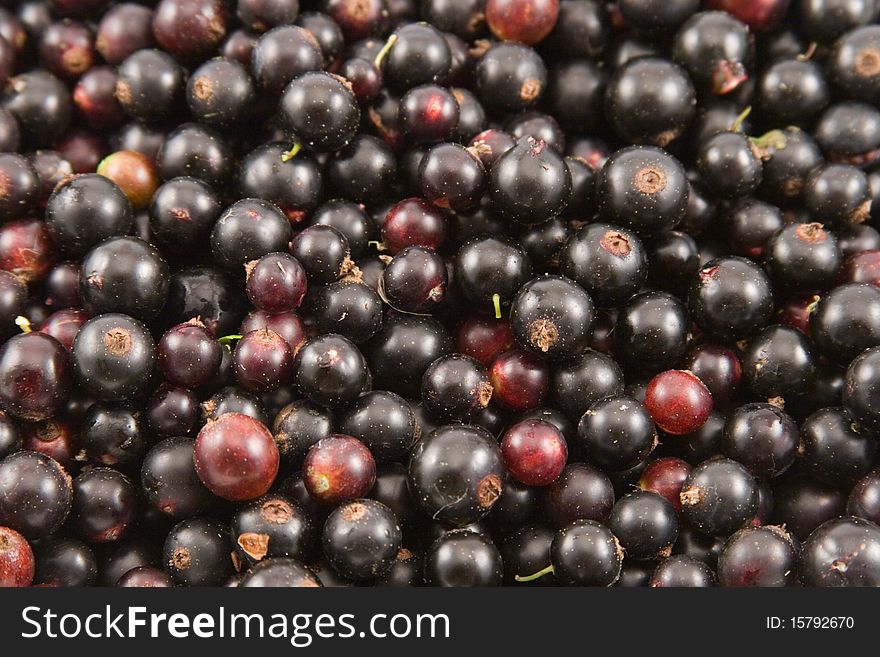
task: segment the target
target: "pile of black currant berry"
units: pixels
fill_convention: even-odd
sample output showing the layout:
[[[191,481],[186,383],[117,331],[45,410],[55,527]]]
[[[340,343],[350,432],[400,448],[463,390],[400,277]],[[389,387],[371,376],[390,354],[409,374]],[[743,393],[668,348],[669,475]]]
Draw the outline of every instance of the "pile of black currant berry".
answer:
[[[880,3],[873,0],[9,0],[0,16],[0,586],[654,586],[880,586]]]

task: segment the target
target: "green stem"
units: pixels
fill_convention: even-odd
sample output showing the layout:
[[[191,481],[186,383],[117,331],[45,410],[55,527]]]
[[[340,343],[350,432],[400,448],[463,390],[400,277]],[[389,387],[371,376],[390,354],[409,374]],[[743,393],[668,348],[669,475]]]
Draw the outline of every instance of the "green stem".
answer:
[[[15,323],[23,333],[27,333],[32,332],[32,327],[29,319],[20,315],[15,318]]]
[[[240,340],[244,336],[237,334],[230,335],[224,336],[218,339],[219,343],[224,346],[229,346],[232,341]]]
[[[781,149],[786,146],[787,140],[785,134],[782,130],[776,129],[770,131],[759,137],[752,137],[751,141],[758,149]]]
[[[389,37],[387,41],[377,55],[374,61],[374,63],[377,68],[381,68],[382,61],[394,45],[398,38],[396,32]]]
[[[516,575],[515,577],[515,581],[523,583],[524,582],[528,582],[536,580],[546,575],[554,573],[554,569],[551,564],[543,569],[531,575],[524,576]]]
[[[378,252],[384,252],[387,248],[384,242],[375,240],[368,241],[368,246],[374,246]]]
[[[300,151],[302,146],[299,142],[294,142],[290,149],[282,154],[281,158],[283,162],[287,162],[295,157]]]
[[[500,295],[496,293],[492,296],[496,319],[502,319],[502,313],[500,301]]]
[[[731,127],[731,131],[736,132],[740,132],[743,124],[750,114],[751,114],[752,108],[751,106],[747,106],[736,118]]]

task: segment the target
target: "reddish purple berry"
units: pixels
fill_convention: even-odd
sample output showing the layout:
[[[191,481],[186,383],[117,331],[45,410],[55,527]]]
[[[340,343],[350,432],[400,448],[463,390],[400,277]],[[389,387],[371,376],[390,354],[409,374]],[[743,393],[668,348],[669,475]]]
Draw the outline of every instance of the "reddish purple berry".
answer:
[[[568,452],[564,436],[554,425],[542,420],[530,419],[515,424],[506,431],[502,439],[501,446],[502,455],[505,466],[513,478],[528,486],[545,486],[555,481],[560,475],[566,463]]]

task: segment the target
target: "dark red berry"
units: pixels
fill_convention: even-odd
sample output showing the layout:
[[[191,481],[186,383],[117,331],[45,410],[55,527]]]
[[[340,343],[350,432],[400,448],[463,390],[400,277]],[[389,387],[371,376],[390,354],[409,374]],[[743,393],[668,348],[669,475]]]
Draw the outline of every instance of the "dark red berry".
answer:
[[[495,358],[490,367],[490,378],[493,389],[493,397],[500,404],[510,409],[522,411],[531,409],[540,405],[546,395],[549,384],[549,375],[547,366],[541,359],[514,348]]]
[[[333,505],[363,497],[369,492],[376,480],[376,465],[372,455],[365,445],[354,437],[336,434],[322,439],[313,445],[306,456],[303,466],[303,476],[306,488],[310,496],[321,503]]]
[[[164,333],[157,346],[157,355],[158,363],[165,377],[170,383],[186,388],[198,388],[206,383],[217,374],[222,357],[222,348],[215,338],[199,320],[195,319],[176,325]]]
[[[551,31],[556,23],[560,4],[558,0],[488,0],[486,4],[486,18],[489,28],[496,37],[504,41],[518,42],[533,45],[543,40]]]
[[[285,339],[273,331],[266,329],[259,329],[246,334],[238,341],[232,356],[232,370],[238,384],[248,390],[262,392],[276,389],[289,381],[293,372],[293,358],[291,350]]]
[[[443,243],[447,232],[446,220],[441,210],[431,205],[419,198],[409,198],[398,202],[389,210],[382,225],[382,237],[386,249],[390,254],[394,255],[408,246],[420,246],[437,251]]]
[[[513,347],[513,338],[509,325],[506,321],[493,319],[481,316],[474,316],[465,320],[460,326],[456,335],[456,351],[463,354],[468,355],[489,367],[497,356]]]
[[[649,462],[639,478],[638,486],[643,490],[654,492],[660,495],[673,505],[677,512],[681,512],[681,504],[680,495],[684,482],[691,470],[691,466],[684,460],[674,457],[662,457]]]
[[[648,385],[645,396],[645,405],[657,426],[667,433],[678,435],[688,434],[697,430],[705,423],[712,411],[713,405],[712,395],[704,383],[691,372],[684,370],[668,370],[655,376]]]
[[[14,336],[0,348],[0,407],[11,415],[29,421],[38,421],[50,418],[62,407],[70,392],[71,376],[68,352],[64,346],[55,339],[44,333],[34,332]]]
[[[249,298],[256,307],[269,313],[278,313],[295,310],[301,304],[307,288],[305,271],[300,263],[292,256],[282,253],[272,253],[245,265],[247,275],[246,290]]]
[[[256,498],[267,492],[273,483],[278,472],[280,457],[272,435],[262,423],[240,413],[226,413],[205,425],[197,436],[194,451],[194,461],[197,474],[207,488],[220,497],[235,501],[243,501]]]
[[[26,587],[30,585],[34,577],[35,564],[33,551],[24,537],[13,529],[0,526],[0,587]]]
[[[505,466],[513,478],[529,486],[544,486],[556,481],[565,466],[568,454],[567,446],[563,435],[553,424],[540,420],[525,420],[514,425],[505,432],[501,444],[502,455]]]

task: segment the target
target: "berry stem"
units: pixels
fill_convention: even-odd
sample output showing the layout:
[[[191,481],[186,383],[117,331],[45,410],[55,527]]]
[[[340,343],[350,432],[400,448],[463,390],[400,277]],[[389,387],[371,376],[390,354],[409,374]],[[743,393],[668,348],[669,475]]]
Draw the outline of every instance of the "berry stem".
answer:
[[[289,150],[285,151],[281,156],[282,162],[287,162],[292,159],[300,152],[301,148],[301,144],[298,142],[294,142]]]
[[[780,149],[784,148],[787,142],[786,136],[782,130],[774,129],[758,137],[754,137],[750,138],[752,143],[758,148],[763,150],[770,149]]]
[[[796,59],[799,61],[808,61],[812,58],[816,51],[818,46],[817,42],[813,41],[808,46],[805,52],[797,55]]]
[[[731,131],[736,132],[741,132],[742,125],[752,112],[752,106],[747,106],[736,118],[731,127]]]
[[[385,251],[387,248],[384,242],[376,240],[368,240],[368,246],[374,246],[378,252]]]
[[[225,336],[219,338],[218,341],[222,346],[227,346],[233,341],[239,340],[244,336],[237,334],[233,334]]]
[[[15,318],[15,323],[23,333],[27,333],[32,332],[32,326],[28,318],[20,315]]]
[[[492,297],[495,313],[496,319],[502,319],[502,312],[500,302],[500,295],[496,292]]]
[[[381,64],[383,60],[388,53],[394,45],[398,38],[396,33],[393,33],[388,39],[382,48],[376,56],[374,63],[377,68],[381,68]]]
[[[548,566],[541,570],[537,572],[530,575],[525,576],[515,575],[515,581],[520,582],[528,582],[536,580],[546,575],[554,573],[554,568],[552,565],[548,565]]]

